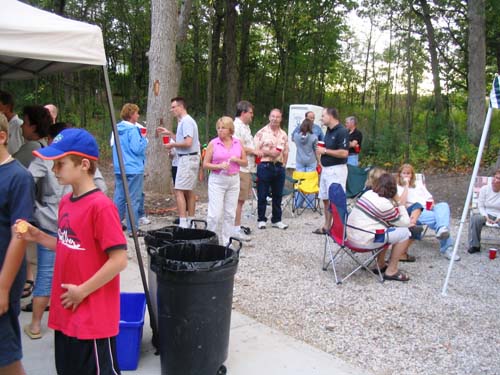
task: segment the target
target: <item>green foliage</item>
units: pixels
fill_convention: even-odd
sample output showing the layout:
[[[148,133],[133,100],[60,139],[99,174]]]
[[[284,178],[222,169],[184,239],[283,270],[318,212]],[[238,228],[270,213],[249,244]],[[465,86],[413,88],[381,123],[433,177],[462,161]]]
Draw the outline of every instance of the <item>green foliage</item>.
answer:
[[[226,92],[224,32],[236,32],[239,75],[242,79],[238,88],[238,99],[247,99],[255,105],[254,132],[267,122],[268,111],[274,107],[283,108],[285,128],[289,104],[306,103],[338,107],[343,116],[356,115],[365,137],[360,160],[365,164],[375,164],[394,168],[406,160],[420,166],[455,169],[468,168],[474,163],[477,148],[468,141],[466,129],[467,87],[467,3],[461,0],[427,0],[433,19],[439,53],[440,70],[445,111],[436,114],[434,96],[421,94],[421,86],[428,70],[429,55],[424,23],[418,15],[422,3],[406,0],[340,0],[335,2],[328,0],[249,0],[238,5],[237,24],[235,30],[225,30],[225,0],[207,2],[195,0],[186,41],[177,47],[175,53],[182,67],[182,78],[179,93],[188,99],[191,114],[197,119],[200,129],[200,138],[209,140],[215,136],[215,121],[225,112]],[[145,118],[149,80],[147,51],[152,37],[150,31],[151,5],[149,0],[96,0],[55,2],[50,0],[25,0],[31,4],[50,11],[59,11],[62,3],[64,16],[99,25],[103,32],[115,105],[117,109],[127,102],[137,103],[141,109],[141,120]],[[17,112],[26,104],[51,102],[60,107],[60,119],[88,128],[98,137],[106,155],[110,130],[101,72],[94,70],[43,77],[36,82],[2,83],[2,88],[15,93]],[[492,73],[498,66],[500,2],[493,0],[486,0],[487,55],[487,86],[489,91]],[[214,93],[215,103],[207,120],[207,88],[209,84],[209,50],[216,25],[221,27],[216,54]],[[494,163],[500,144],[500,119],[495,114],[483,159],[484,163]],[[382,51],[373,47],[381,40],[374,38],[369,47],[367,42],[370,25],[387,31],[391,38],[389,47]],[[351,28],[349,12],[354,9],[364,20],[364,39]],[[238,54],[244,47],[248,49],[245,55]],[[219,13],[213,18],[216,6]]]

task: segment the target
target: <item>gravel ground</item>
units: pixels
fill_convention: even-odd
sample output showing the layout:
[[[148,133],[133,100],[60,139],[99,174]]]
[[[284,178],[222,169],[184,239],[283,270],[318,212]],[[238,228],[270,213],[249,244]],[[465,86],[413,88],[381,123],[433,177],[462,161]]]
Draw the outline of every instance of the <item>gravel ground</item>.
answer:
[[[485,244],[481,253],[470,255],[466,252],[467,222],[464,228],[459,248],[462,261],[455,263],[446,298],[441,293],[449,262],[439,254],[438,243],[431,230],[422,241],[416,241],[410,252],[417,257],[416,263],[401,263],[400,268],[408,273],[412,279],[407,283],[391,282],[379,283],[365,272],[360,271],[341,285],[335,285],[332,270],[322,271],[324,237],[312,233],[322,222],[322,217],[307,210],[302,216],[292,218],[286,213],[283,220],[291,226],[284,231],[269,227],[265,230],[256,230],[256,221],[247,203],[243,225],[251,226],[254,247],[243,247],[236,277],[233,304],[235,309],[259,321],[377,375],[408,374],[469,374],[474,375],[500,374],[500,296],[498,290],[500,279],[499,259],[490,262]],[[452,235],[456,235],[469,180],[467,175],[442,174],[426,176],[429,190],[435,194],[436,201],[446,201],[450,203],[453,218]],[[201,186],[197,189],[200,197],[197,207],[197,217],[206,218],[206,187]],[[147,202],[150,208],[175,205],[173,198],[150,197]],[[153,224],[142,229],[151,229],[170,224],[172,217],[152,216]],[[352,263],[346,258],[339,272],[345,272]],[[490,229],[490,237],[497,234]]]
[[[238,271],[236,275],[234,297],[234,308],[258,321],[378,375],[405,374],[500,374],[500,322],[498,318],[500,299],[498,288],[500,280],[499,260],[490,261],[486,250],[474,255],[467,254],[465,248],[466,226],[459,249],[462,261],[455,263],[447,296],[443,298],[441,291],[449,262],[439,254],[437,241],[430,232],[410,250],[418,262],[399,265],[412,277],[408,283],[391,282],[379,283],[365,272],[360,271],[341,285],[335,285],[331,268],[325,273],[321,267],[325,237],[311,233],[322,221],[322,217],[308,210],[300,216],[292,218],[288,213],[282,218],[291,226],[285,231],[269,227],[265,230],[257,230],[248,205],[243,223],[252,227],[253,247],[243,247]],[[153,217],[153,223],[143,229],[150,229],[169,224],[171,218]],[[198,203],[196,216],[204,218],[206,214],[206,203]],[[339,269],[342,274],[353,262],[346,258]],[[451,229],[454,235],[459,230],[456,221]]]

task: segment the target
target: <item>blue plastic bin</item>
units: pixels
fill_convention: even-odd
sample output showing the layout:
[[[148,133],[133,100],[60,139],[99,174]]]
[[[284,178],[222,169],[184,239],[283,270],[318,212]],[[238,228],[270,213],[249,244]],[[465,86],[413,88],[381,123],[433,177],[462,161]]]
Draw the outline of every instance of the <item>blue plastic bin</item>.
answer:
[[[136,370],[138,366],[139,357],[143,331],[146,302],[144,293],[120,293],[120,316],[119,333],[116,341],[118,362],[121,370]]]

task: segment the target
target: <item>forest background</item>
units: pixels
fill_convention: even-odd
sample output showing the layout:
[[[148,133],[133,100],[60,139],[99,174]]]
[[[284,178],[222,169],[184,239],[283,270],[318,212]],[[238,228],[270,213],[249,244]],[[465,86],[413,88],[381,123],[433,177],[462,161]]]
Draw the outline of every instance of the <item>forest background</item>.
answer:
[[[182,95],[188,100],[190,114],[198,121],[201,141],[205,143],[215,135],[215,120],[222,115],[234,116],[237,101],[247,99],[255,105],[253,133],[265,124],[270,109],[275,107],[283,109],[286,129],[289,105],[303,103],[337,107],[342,117],[357,116],[364,139],[360,160],[363,165],[383,165],[391,170],[406,161],[416,164],[420,170],[437,168],[455,171],[468,171],[474,162],[487,108],[487,98],[495,73],[500,71],[500,3],[496,0],[250,0],[246,1],[226,0],[26,0],[28,4],[74,19],[98,25],[102,28],[115,106],[118,110],[126,102],[138,103],[142,118],[153,130],[162,120],[169,129],[175,126],[168,112],[170,96]],[[110,158],[108,143],[110,130],[102,73],[98,70],[84,70],[79,72],[48,76],[25,82],[0,82],[0,87],[15,94],[17,112],[28,103],[55,103],[60,109],[60,120],[73,122],[90,130],[99,138],[104,157]],[[500,162],[500,116],[494,114],[482,165],[489,167]],[[148,152],[149,169],[168,161],[153,133],[149,131],[150,145]],[[354,11],[361,21],[361,35],[351,24]],[[159,186],[158,180],[150,179],[151,186]],[[381,49],[380,30],[385,35]]]

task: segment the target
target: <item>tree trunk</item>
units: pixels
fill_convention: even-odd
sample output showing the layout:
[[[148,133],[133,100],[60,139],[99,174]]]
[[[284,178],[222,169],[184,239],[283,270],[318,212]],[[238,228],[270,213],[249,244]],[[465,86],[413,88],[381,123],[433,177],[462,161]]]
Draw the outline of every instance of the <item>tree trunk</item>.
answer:
[[[151,0],[151,31],[152,37],[148,54],[149,62],[149,81],[147,111],[147,118],[148,130],[147,135],[149,142],[147,150],[147,159],[145,175],[146,190],[161,193],[169,193],[170,187],[169,179],[171,178],[170,163],[167,158],[167,153],[162,144],[155,135],[155,130],[161,119],[165,119],[164,124],[167,128],[172,129],[172,120],[168,110],[170,99],[176,95],[178,81],[175,55],[178,28],[177,17],[177,0]],[[155,92],[155,87],[159,89]]]
[[[226,96],[225,115],[232,116],[235,110],[237,101],[237,85],[238,81],[237,58],[236,29],[236,20],[237,16],[236,9],[237,2],[234,0],[226,0],[226,13],[225,24],[224,41],[226,62],[225,67],[226,75]]]
[[[200,41],[201,37],[200,32],[200,26],[201,22],[200,17],[200,11],[199,2],[196,2],[193,11],[193,23],[192,21],[193,29],[193,78],[193,98],[197,99],[201,97],[200,83],[202,79],[200,75],[201,61],[201,55],[202,53]],[[201,107],[200,110],[201,113]]]
[[[252,8],[246,4],[239,4],[242,10],[241,25],[241,29],[239,61],[239,76],[237,88],[237,100],[241,100],[244,98],[245,90],[245,83],[247,80],[247,70],[249,51],[250,29],[252,22]]]
[[[437,49],[437,43],[435,37],[435,31],[432,23],[429,5],[428,6],[427,0],[420,0],[420,4],[422,8],[422,13],[416,13],[420,15],[425,24],[429,49],[430,56],[431,60],[431,66],[433,78],[434,93],[435,101],[435,112],[440,115],[443,111],[443,102],[442,98],[440,81],[439,64]]]
[[[369,63],[369,59],[371,48],[372,37],[373,31],[373,22],[371,14],[370,17],[370,30],[368,39],[367,43],[368,43],[367,47],[365,63],[363,82],[363,91],[361,103],[361,104],[364,109],[366,97],[367,83],[368,75]]]
[[[182,75],[182,62],[179,56],[179,50],[181,51],[180,55],[182,56],[185,42],[187,38],[187,31],[192,8],[193,0],[184,0],[182,1],[178,19],[176,43],[175,55],[176,57],[175,63],[176,69],[176,74],[172,77],[173,79],[174,90],[175,92],[174,96],[178,94]],[[152,30],[151,35],[155,35]]]
[[[216,0],[214,6],[211,10],[211,14],[209,17],[211,21],[212,28],[212,32],[209,36],[208,45],[209,45],[208,50],[207,92],[206,113],[207,125],[210,121],[210,118],[214,110],[215,104],[215,90],[218,74],[218,64],[220,45],[220,38],[222,23],[223,12],[222,7],[222,0]],[[209,137],[209,126],[205,126],[205,141],[207,144]]]
[[[413,122],[412,95],[412,65],[411,38],[412,26],[411,17],[408,17],[408,29],[407,33],[406,54],[407,74],[406,81],[407,79],[406,86],[407,91],[406,98],[406,140],[405,161],[408,161],[410,156],[410,145]]]
[[[468,44],[468,88],[467,119],[467,131],[470,141],[476,145],[479,144],[485,117],[485,96],[486,92],[485,79],[486,54],[485,43],[485,0],[468,0],[468,19],[469,23]]]

